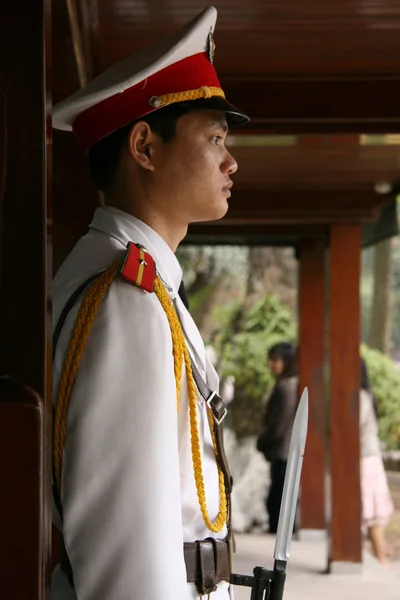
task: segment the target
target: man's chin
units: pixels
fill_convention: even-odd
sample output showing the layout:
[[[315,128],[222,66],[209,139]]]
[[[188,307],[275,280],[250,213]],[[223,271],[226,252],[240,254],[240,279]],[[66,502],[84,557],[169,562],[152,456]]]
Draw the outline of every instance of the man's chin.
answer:
[[[197,215],[191,221],[191,223],[211,222],[222,219],[227,213],[229,208],[228,202],[223,203],[217,206],[214,206],[207,211],[205,211],[201,214]]]

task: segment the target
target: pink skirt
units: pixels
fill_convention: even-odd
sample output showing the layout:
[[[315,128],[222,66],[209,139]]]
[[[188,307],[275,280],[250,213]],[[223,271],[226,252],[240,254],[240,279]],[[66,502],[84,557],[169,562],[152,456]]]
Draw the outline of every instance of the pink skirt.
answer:
[[[381,456],[370,456],[361,458],[361,490],[362,504],[363,526],[370,527],[374,525],[380,525],[384,526],[393,512],[394,508],[389,489],[383,463]]]

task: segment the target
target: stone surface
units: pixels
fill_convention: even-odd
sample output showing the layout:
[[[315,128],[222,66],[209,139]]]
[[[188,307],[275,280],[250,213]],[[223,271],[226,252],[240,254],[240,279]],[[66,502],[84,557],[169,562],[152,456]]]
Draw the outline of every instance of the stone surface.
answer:
[[[255,438],[246,438],[238,442],[233,432],[227,429],[224,433],[225,448],[234,482],[232,498],[232,516],[234,529],[238,532],[247,532],[253,530],[264,530],[267,526],[267,515],[265,505],[265,499],[269,483],[269,465],[262,455],[255,449]]]
[[[284,600],[358,600],[398,600],[400,596],[400,562],[393,562],[388,569],[383,568],[369,553],[365,553],[361,572],[342,574],[326,574],[327,558],[328,553],[326,541],[316,540],[310,541],[293,541],[291,547],[291,556],[287,570],[287,578],[284,594]],[[251,574],[254,566],[264,566],[271,570],[273,566],[273,555],[275,539],[272,535],[238,534],[236,538],[237,552],[235,559],[235,572],[245,574]],[[235,600],[250,600],[250,589],[235,587],[234,596]]]

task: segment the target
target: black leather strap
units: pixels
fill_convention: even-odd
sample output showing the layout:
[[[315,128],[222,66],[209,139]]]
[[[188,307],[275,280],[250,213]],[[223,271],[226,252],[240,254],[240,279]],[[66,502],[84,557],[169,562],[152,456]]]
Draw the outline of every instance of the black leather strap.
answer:
[[[70,586],[74,589],[74,581],[71,563],[66,549],[65,544],[64,538],[61,534],[60,551],[60,567],[63,572],[67,577]]]
[[[190,358],[193,377],[199,392],[209,407],[213,416],[214,422],[214,430],[216,437],[218,456],[220,467],[224,474],[225,486],[230,493],[232,489],[232,480],[224,448],[222,429],[222,422],[227,412],[226,406],[225,404],[218,394],[210,389],[201,376],[194,361]]]
[[[201,376],[194,361],[190,358],[193,377],[199,392],[209,407],[213,416],[213,427],[217,450],[217,460],[224,477],[225,488],[227,503],[227,518],[228,542],[232,544],[232,549],[235,553],[235,542],[232,527],[232,511],[231,498],[233,482],[225,452],[222,425],[223,419],[225,418],[227,411],[225,404],[218,394],[210,389]]]
[[[182,279],[178,292],[178,294],[187,310],[189,310],[189,302],[185,285],[184,284],[183,280]]]
[[[92,282],[102,274],[106,271],[103,270],[85,280],[73,293],[68,300],[58,320],[57,324],[53,333],[53,361],[54,359],[57,345],[60,334],[69,313],[77,301],[79,297],[91,282]]]
[[[199,594],[209,594],[216,590],[216,577],[215,562],[214,547],[211,541],[208,539],[200,542],[197,542],[200,561],[200,575],[198,583],[197,582]]]

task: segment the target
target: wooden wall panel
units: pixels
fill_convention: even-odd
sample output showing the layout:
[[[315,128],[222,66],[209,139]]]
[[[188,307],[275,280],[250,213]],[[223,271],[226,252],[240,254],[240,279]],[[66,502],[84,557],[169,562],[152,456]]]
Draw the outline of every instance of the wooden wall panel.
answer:
[[[0,374],[14,374],[43,395],[45,387],[45,354],[46,334],[45,330],[47,294],[46,267],[47,258],[46,199],[46,106],[44,52],[44,9],[43,2],[26,3],[20,0],[10,3],[1,3],[0,14],[0,86],[4,93],[7,110],[6,118],[7,138],[7,164],[5,190],[2,202],[1,270],[0,321]]]
[[[54,272],[56,272],[79,238],[86,233],[94,212],[99,204],[99,197],[95,189],[91,184],[87,159],[77,148],[76,140],[70,132],[58,131],[54,130],[53,135],[53,243]]]
[[[49,0],[30,2],[17,0],[0,4],[0,86],[6,105],[6,123],[5,183],[1,206],[2,215],[0,291],[0,376],[9,375],[22,382],[20,396],[10,408],[8,395],[4,396],[1,411],[1,464],[0,487],[8,492],[1,497],[8,509],[0,510],[0,569],[1,597],[11,599],[44,600],[49,591],[51,484],[51,363],[49,275],[51,271],[51,248],[50,244],[51,210],[50,204],[51,170],[49,158],[51,151],[51,92],[50,69],[51,5]],[[11,564],[18,565],[19,579],[10,569]],[[32,407],[26,399],[26,393],[31,400]]]

